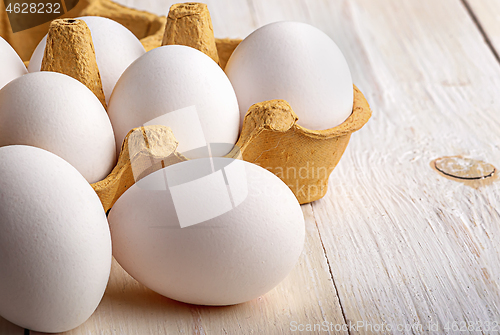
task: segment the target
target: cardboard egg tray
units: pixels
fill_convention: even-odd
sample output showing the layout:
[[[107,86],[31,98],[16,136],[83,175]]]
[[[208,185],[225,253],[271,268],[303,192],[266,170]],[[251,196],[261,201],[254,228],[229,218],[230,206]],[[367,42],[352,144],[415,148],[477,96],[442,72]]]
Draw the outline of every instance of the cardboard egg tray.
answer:
[[[226,157],[239,158],[256,164],[274,173],[288,185],[302,205],[321,198],[326,194],[329,177],[347,147],[351,134],[361,128],[371,116],[369,105],[361,92],[354,86],[354,101],[352,114],[339,126],[325,130],[309,130],[297,124],[298,117],[285,100],[273,100],[258,103],[250,107],[245,117],[242,130],[235,147]],[[192,3],[172,5],[168,18],[128,8],[106,0],[81,0],[77,6],[62,17],[74,17],[90,15],[107,17],[121,23],[139,37],[147,51],[162,45],[179,44],[191,46],[207,54],[224,69],[228,59],[241,40],[235,39],[214,39],[211,20],[205,5]],[[139,179],[161,168],[187,159],[177,151],[177,141],[169,128],[162,126],[147,126],[132,129],[124,140],[117,165],[105,179],[92,185],[99,196],[106,211],[110,209],[118,198]],[[71,47],[68,39],[63,43],[57,43],[60,49],[51,51],[54,56],[67,54],[67,58],[77,62],[85,61],[89,68],[81,73],[69,73],[76,67],[70,62],[53,62],[47,51],[42,64],[42,70],[50,70],[68,74],[84,83],[103,101],[102,88],[94,83],[101,83],[92,46]],[[3,23],[0,27],[0,34],[12,45],[26,62],[38,43],[49,30],[49,23],[14,34]],[[75,33],[87,34],[86,40],[91,44],[90,32],[77,29],[60,30],[61,26],[73,26],[72,20],[61,20],[52,21],[51,31],[58,27],[58,38],[64,39],[64,34]],[[73,53],[79,49],[78,58]],[[83,56],[80,50],[88,50]]]

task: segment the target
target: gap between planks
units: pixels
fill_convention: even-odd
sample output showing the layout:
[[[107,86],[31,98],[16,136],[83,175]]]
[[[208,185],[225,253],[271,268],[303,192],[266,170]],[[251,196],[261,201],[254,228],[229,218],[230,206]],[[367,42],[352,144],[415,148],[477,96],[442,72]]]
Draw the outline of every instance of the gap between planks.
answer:
[[[323,237],[320,232],[315,213],[312,203],[310,203],[306,206],[310,206],[313,216],[316,229],[318,233],[319,238],[322,248],[324,256],[326,260],[332,283],[335,293],[338,299],[343,321],[346,326],[347,324],[347,320],[344,309],[341,296],[340,297],[339,293],[332,270],[326,248],[323,241]],[[348,327],[346,332],[350,335],[351,333]]]
[[[498,64],[500,65],[500,57],[493,45],[490,38],[489,37],[485,31],[481,23],[471,7],[468,2],[470,0],[460,0],[460,1],[463,5],[471,18],[474,24],[477,28],[484,39],[485,42],[490,50],[493,54]]]

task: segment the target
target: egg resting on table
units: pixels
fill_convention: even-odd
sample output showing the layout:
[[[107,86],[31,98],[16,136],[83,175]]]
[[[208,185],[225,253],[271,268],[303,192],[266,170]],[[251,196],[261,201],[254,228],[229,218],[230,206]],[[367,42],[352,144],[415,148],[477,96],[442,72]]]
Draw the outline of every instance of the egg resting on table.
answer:
[[[28,146],[7,146],[0,149],[0,316],[21,327],[42,332],[64,332],[77,327],[88,319],[101,301],[109,278],[111,263],[111,243],[109,227],[101,202],[92,188],[76,169],[59,157],[45,150]]]
[[[151,289],[167,297],[187,303],[206,305],[228,305],[242,303],[256,298],[268,292],[281,282],[294,267],[302,251],[305,235],[304,220],[300,205],[288,186],[272,173],[246,161],[216,157],[211,161],[207,157],[171,165],[140,180],[122,195],[111,210],[109,216],[114,256],[123,268],[137,280]]]

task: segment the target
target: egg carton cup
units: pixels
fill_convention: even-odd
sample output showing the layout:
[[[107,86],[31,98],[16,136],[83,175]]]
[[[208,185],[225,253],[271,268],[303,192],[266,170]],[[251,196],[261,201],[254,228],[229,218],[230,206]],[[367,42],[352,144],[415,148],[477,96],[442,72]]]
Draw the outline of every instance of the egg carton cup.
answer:
[[[267,169],[275,174],[289,186],[301,204],[309,203],[323,197],[327,192],[329,176],[338,163],[348,144],[351,134],[364,126],[371,116],[371,111],[367,102],[360,90],[354,86],[353,112],[341,125],[325,130],[309,130],[297,124],[298,118],[286,100],[273,100],[257,103],[251,106],[245,116],[240,136],[234,148],[226,157],[245,160]],[[207,54],[224,69],[227,61],[242,39],[214,39],[211,20],[206,5],[194,3],[172,5],[167,18],[127,8],[106,0],[90,0],[87,7],[81,8],[74,16],[91,15],[108,17],[123,24],[138,36],[147,32],[152,33],[141,40],[147,51],[162,45],[177,44],[190,46]],[[137,181],[151,173],[169,165],[189,160],[177,151],[178,144],[170,128],[160,125],[139,127],[131,130],[123,141],[117,165],[105,179],[91,185],[99,196],[107,212],[122,194]],[[67,74],[87,85],[105,105],[90,32],[83,21],[77,20],[60,19],[52,21],[48,38],[65,43],[51,43],[56,50],[46,49],[41,70],[50,70]],[[77,39],[70,34],[81,34]],[[75,74],[74,68],[83,69]]]

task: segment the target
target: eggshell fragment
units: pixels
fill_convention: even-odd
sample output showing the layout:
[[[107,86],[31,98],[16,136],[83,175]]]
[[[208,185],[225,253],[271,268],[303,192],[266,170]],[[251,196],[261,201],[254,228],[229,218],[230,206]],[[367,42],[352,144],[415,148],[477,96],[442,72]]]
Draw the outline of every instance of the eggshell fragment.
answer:
[[[12,80],[17,78],[27,73],[27,69],[19,56],[9,43],[5,41],[1,36],[0,38],[0,89]]]
[[[130,64],[145,53],[145,49],[135,35],[124,26],[117,22],[107,18],[93,16],[77,17],[77,19],[84,20],[91,32],[98,67],[102,82],[106,103],[108,103],[115,85],[121,75]],[[32,55],[28,68],[30,72],[36,72],[40,70],[45,48],[47,36],[45,36],[39,44]]]
[[[208,157],[209,153],[205,150],[208,143],[216,143],[227,144],[226,148],[212,152],[211,156],[221,156],[227,154],[236,142],[238,135],[239,112],[236,96],[229,80],[220,67],[208,56],[193,48],[177,45],[170,45],[153,49],[137,60],[123,73],[116,86],[108,106],[108,112],[115,132],[118,151],[125,136],[133,128],[148,125],[162,125],[170,127],[179,143],[178,151],[190,158]]]
[[[91,183],[104,179],[112,169],[116,161],[114,134],[108,115],[96,96],[84,85],[71,77],[56,72],[39,72],[28,74],[11,82],[0,90],[0,146],[20,144],[35,146],[53,152],[69,162]]]
[[[253,103],[277,99],[287,100],[299,118],[298,124],[312,130],[320,130],[332,128],[344,122],[351,113],[353,105],[353,85],[348,65],[342,53],[333,40],[320,30],[308,24],[296,22],[275,22],[259,28],[243,40],[232,54],[226,66],[225,70],[235,90],[239,103],[242,126],[244,116]]]
[[[189,303],[207,305],[230,305],[248,301],[268,292],[287,276],[294,266],[303,248],[305,229],[302,211],[293,193],[278,177],[261,167],[244,161],[225,158],[201,158],[169,166],[150,175],[139,181],[122,195],[111,210],[109,216],[115,258],[130,275],[151,289],[167,297]]]
[[[0,149],[0,316],[24,328],[44,332],[61,332],[71,330],[86,321],[97,307],[103,295],[109,277],[111,264],[111,239],[106,217],[99,199],[92,188],[76,169],[59,157],[45,150],[28,146],[7,146]]]

